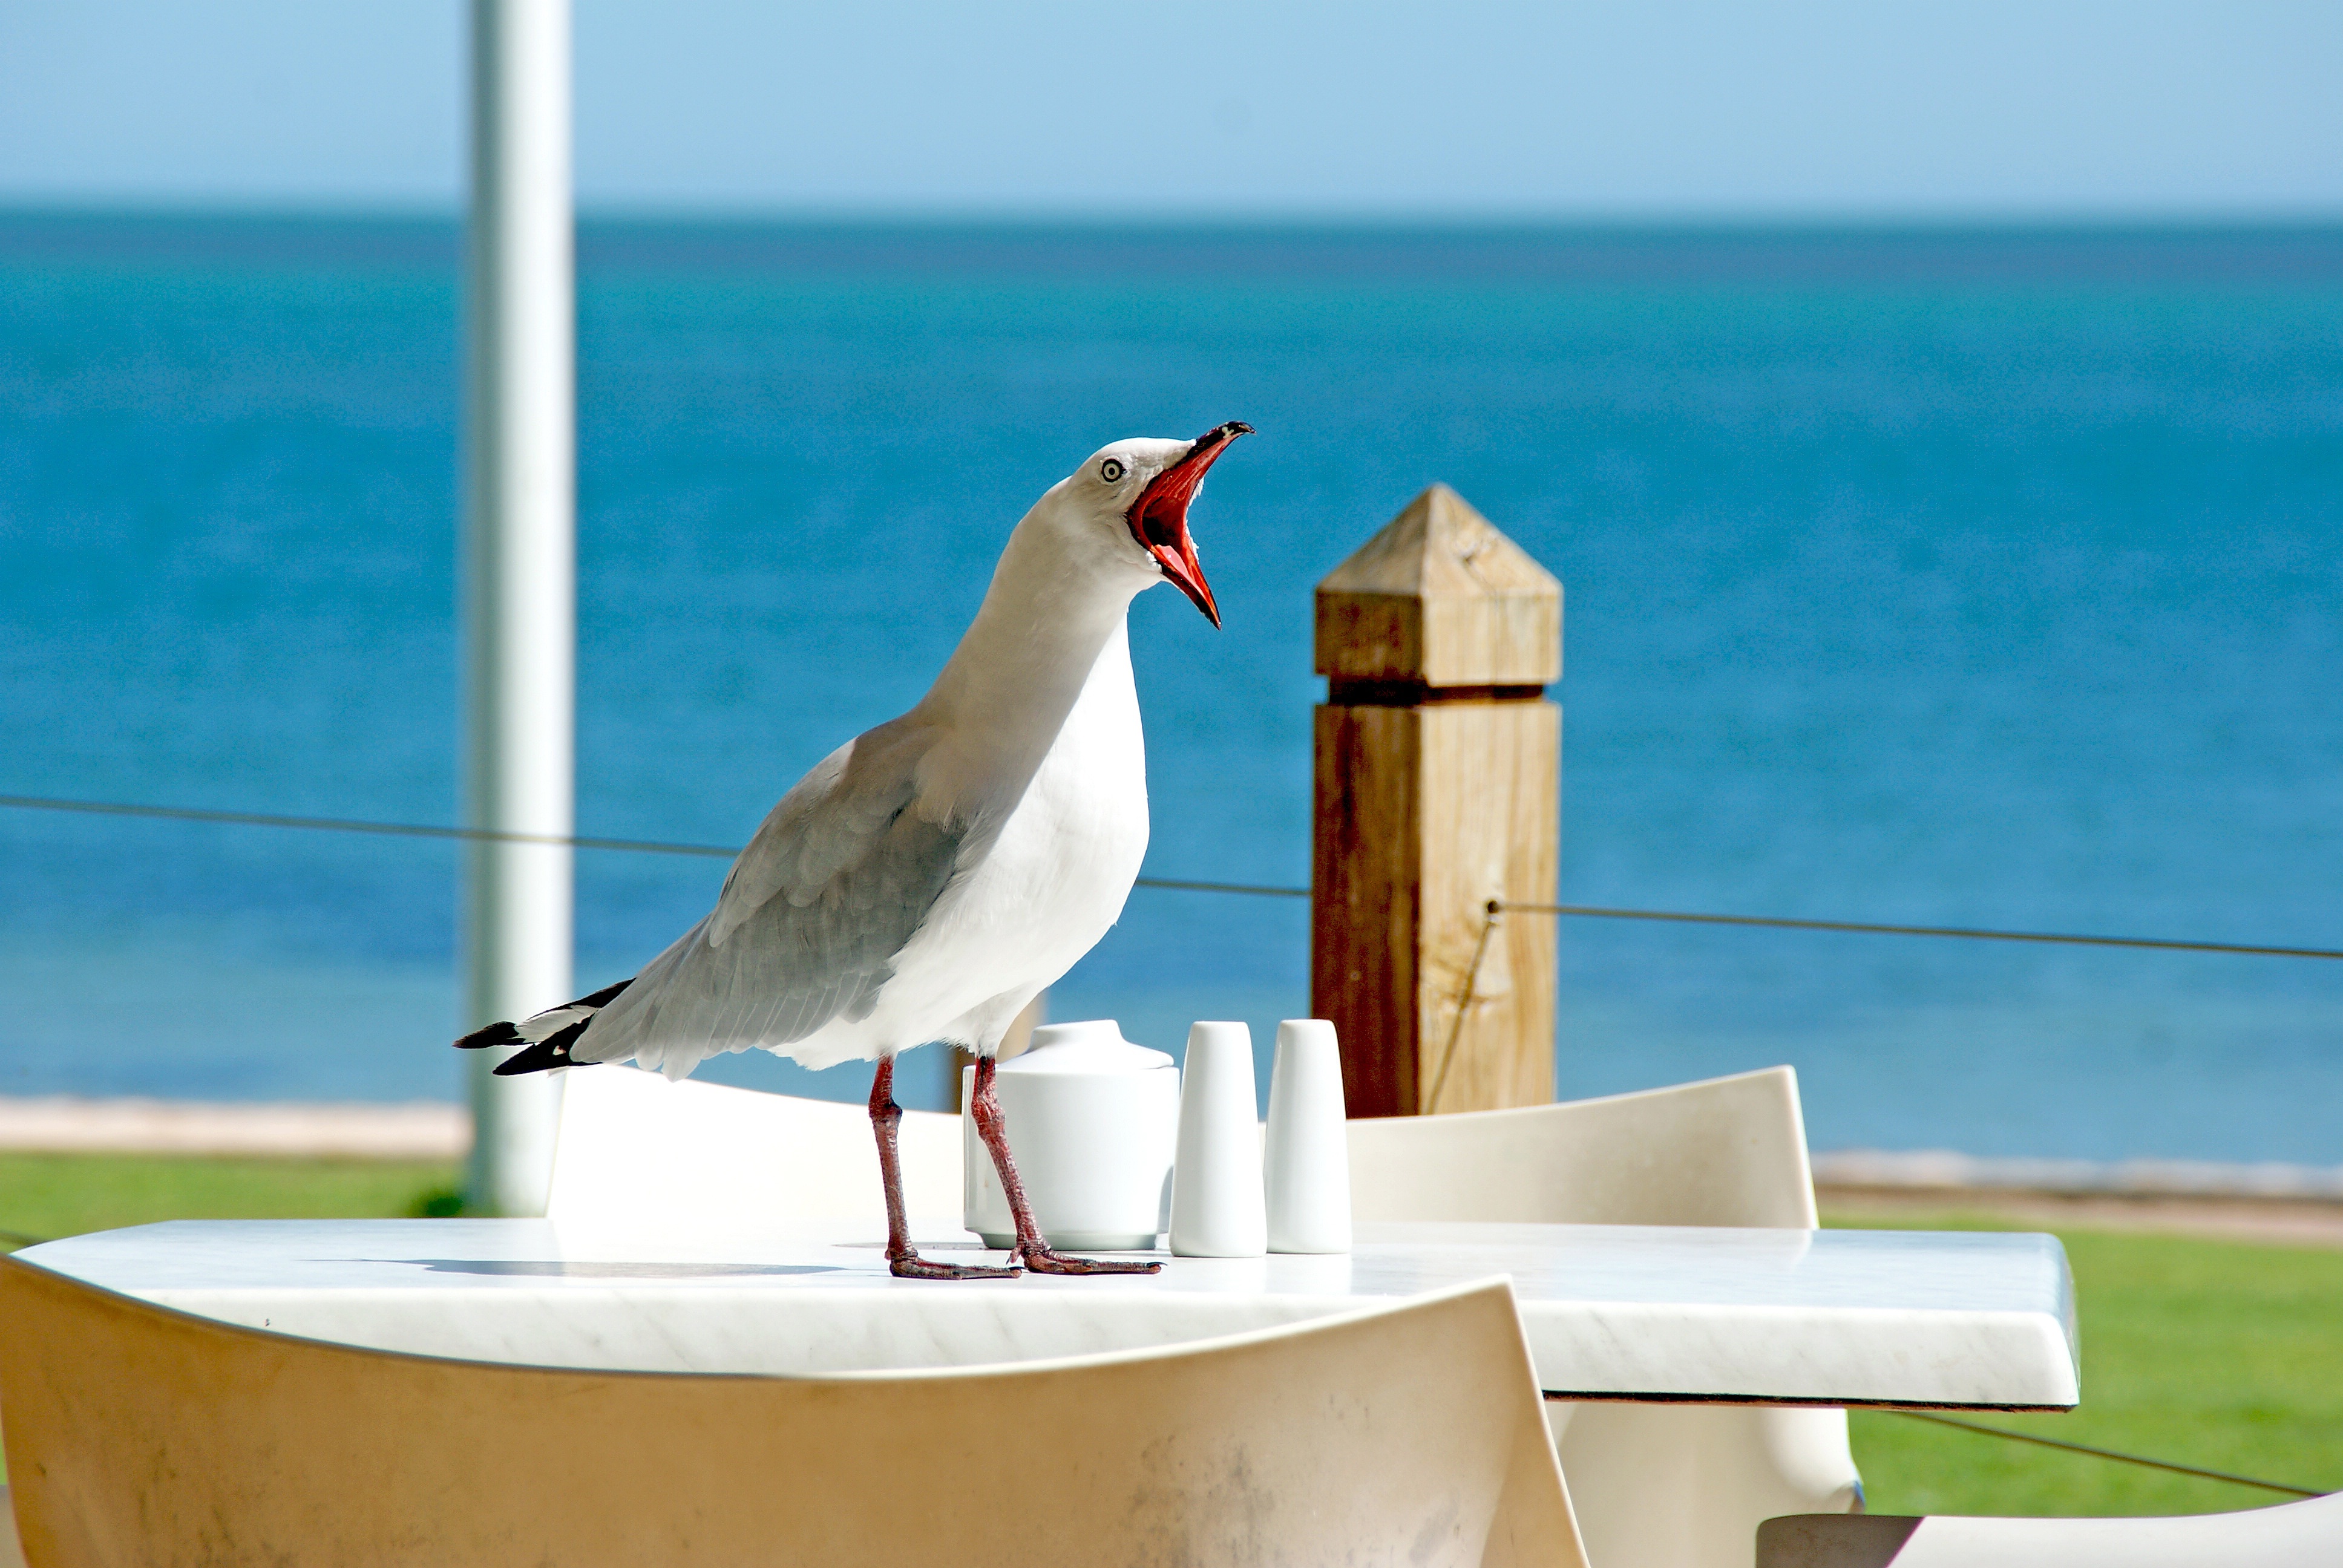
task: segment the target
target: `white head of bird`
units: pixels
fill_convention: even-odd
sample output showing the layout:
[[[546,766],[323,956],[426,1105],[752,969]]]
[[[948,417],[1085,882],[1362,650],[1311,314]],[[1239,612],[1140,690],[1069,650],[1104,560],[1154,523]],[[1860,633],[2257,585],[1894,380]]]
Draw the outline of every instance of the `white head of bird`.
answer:
[[[974,771],[998,781],[1016,775],[1011,757],[1052,738],[1106,651],[1127,669],[1122,645],[1125,611],[1139,592],[1168,580],[1217,627],[1221,618],[1187,523],[1188,510],[1207,472],[1237,437],[1252,433],[1252,426],[1232,420],[1191,441],[1133,437],[1105,446],[1044,493],[1011,532],[979,612],[914,716],[950,724],[956,740],[927,770],[942,792],[957,798],[953,764],[974,752],[991,752],[1001,765]]]
[[[1042,497],[1027,519],[1052,535],[1076,569],[1093,563],[1128,580],[1131,595],[1162,580],[1179,588],[1217,628],[1220,617],[1187,524],[1187,511],[1206,473],[1235,437],[1252,433],[1251,426],[1232,420],[1191,441],[1133,437],[1104,446]]]

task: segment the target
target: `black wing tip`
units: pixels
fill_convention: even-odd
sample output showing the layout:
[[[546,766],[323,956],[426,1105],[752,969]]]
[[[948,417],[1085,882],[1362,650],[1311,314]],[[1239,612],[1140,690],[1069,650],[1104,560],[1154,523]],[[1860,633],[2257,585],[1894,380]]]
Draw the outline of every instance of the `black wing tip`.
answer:
[[[496,1046],[525,1043],[525,1039],[510,1020],[498,1020],[464,1036],[453,1042],[455,1049],[468,1050],[484,1049]]]
[[[492,1070],[496,1076],[515,1076],[568,1067],[595,1064],[577,1062],[570,1054],[571,1046],[592,1021],[588,1018],[570,1025],[542,1041],[531,1045],[498,1064]]]
[[[499,1020],[468,1034],[453,1042],[456,1049],[473,1050],[528,1043],[511,1020]],[[568,1009],[580,1008],[599,1009],[606,1006],[632,984],[631,977],[564,1005]],[[554,1040],[574,1039],[586,1020],[550,1038]],[[566,1058],[563,1061],[547,1065],[571,1065]]]
[[[496,1076],[515,1076],[551,1070],[571,1064],[565,1054],[556,1054],[548,1041],[532,1045],[495,1066],[491,1072]]]

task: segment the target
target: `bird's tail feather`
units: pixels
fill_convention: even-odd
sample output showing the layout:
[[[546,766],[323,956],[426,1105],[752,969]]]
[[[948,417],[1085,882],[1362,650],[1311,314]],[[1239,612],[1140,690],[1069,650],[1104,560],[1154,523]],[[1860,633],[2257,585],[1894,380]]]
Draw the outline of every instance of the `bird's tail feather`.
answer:
[[[529,1047],[498,1064],[494,1070],[497,1075],[508,1076],[577,1065],[569,1051],[598,1012],[625,990],[632,980],[621,981],[557,1008],[548,1010],[517,1024],[508,1020],[491,1023],[454,1041],[458,1049],[483,1049],[495,1046],[519,1045]]]

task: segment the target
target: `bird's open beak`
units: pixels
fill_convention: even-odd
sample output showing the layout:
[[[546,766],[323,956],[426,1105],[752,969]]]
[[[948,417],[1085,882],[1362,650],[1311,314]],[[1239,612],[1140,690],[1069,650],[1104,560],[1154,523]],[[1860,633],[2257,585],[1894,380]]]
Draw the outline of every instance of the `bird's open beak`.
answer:
[[[1180,588],[1218,628],[1222,622],[1211,590],[1204,578],[1187,522],[1187,510],[1207,470],[1235,437],[1252,433],[1252,426],[1232,420],[1216,427],[1196,440],[1187,454],[1155,477],[1126,515],[1135,539],[1155,558],[1167,578]]]

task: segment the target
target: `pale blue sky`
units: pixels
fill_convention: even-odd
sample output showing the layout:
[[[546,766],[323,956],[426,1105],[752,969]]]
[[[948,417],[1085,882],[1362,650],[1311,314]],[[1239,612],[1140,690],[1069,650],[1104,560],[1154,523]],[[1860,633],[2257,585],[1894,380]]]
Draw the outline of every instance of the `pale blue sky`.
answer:
[[[805,210],[1615,216],[2235,216],[2343,214],[2343,5],[2331,0],[1725,4],[779,4],[766,0],[578,0],[578,165],[580,201],[602,206]],[[15,0],[0,9],[0,200],[450,206],[460,196],[463,25],[459,0]]]

